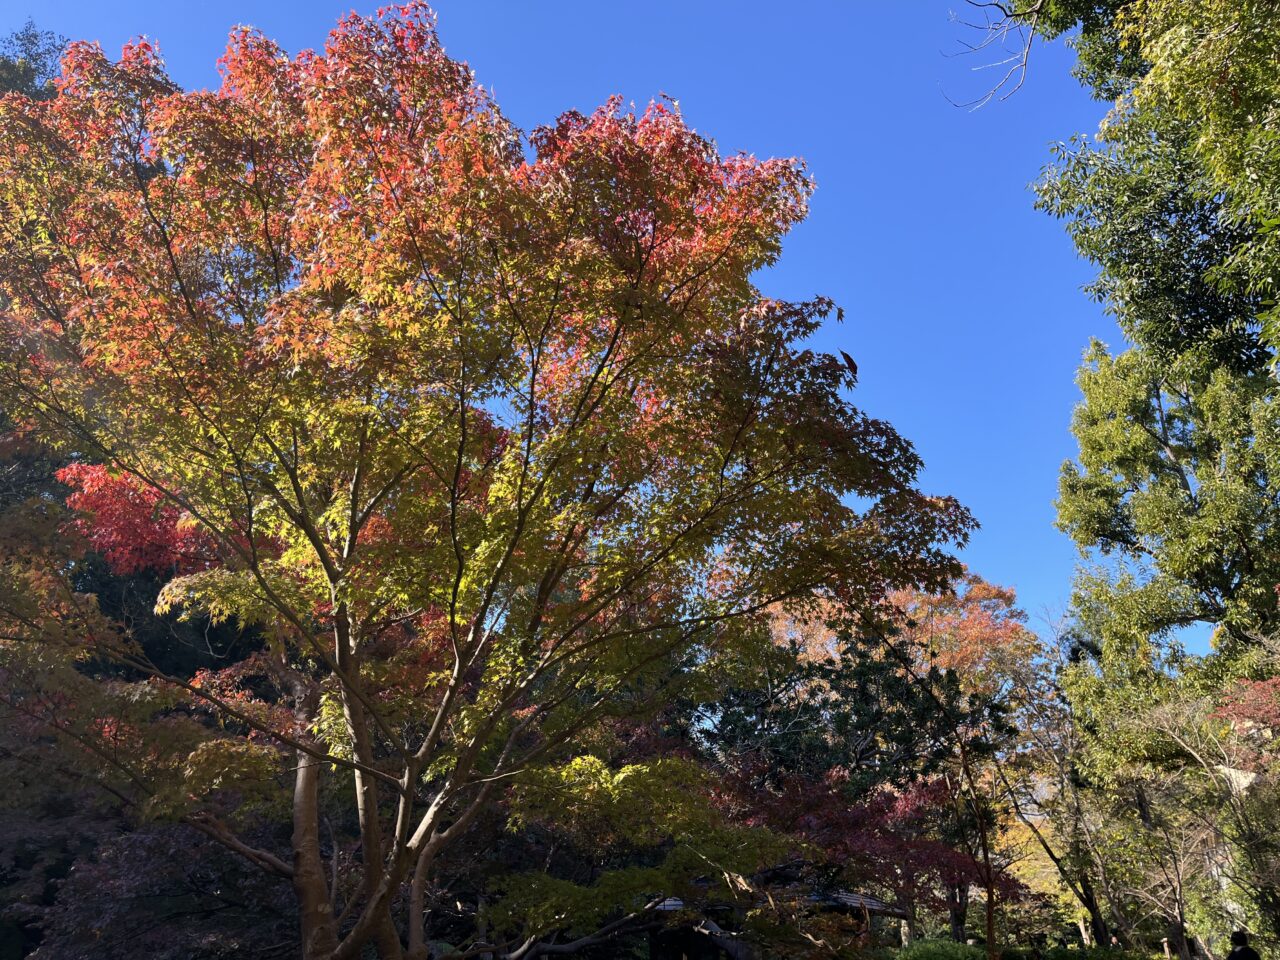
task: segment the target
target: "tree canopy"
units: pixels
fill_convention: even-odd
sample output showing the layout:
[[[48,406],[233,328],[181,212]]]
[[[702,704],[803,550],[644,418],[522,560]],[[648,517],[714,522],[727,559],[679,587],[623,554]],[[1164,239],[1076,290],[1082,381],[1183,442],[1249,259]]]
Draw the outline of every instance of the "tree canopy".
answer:
[[[426,956],[425,902],[434,864],[508,786],[547,781],[593,794],[614,775],[583,756],[582,738],[605,721],[647,712],[719,669],[742,669],[769,648],[769,611],[824,609],[833,622],[885,617],[894,588],[941,589],[958,570],[947,549],[964,540],[972,520],[955,502],[916,490],[919,460],[909,443],[845,399],[855,379],[845,362],[802,345],[833,305],[777,302],[752,281],[805,212],[810,186],[799,161],[722,157],[664,101],[633,114],[613,100],[590,115],[568,113],[525,139],[463,66],[444,55],[428,9],[416,4],[343,20],[322,51],[291,57],[250,29],[233,33],[216,93],[177,89],[148,40],[128,45],[117,62],[83,42],[68,47],[56,97],[0,100],[4,400],[30,433],[73,456],[60,475],[84,538],[119,573],[165,570],[156,609],[252,632],[257,648],[223,669],[170,673],[93,602],[50,579],[40,617],[8,611],[6,654],[26,685],[19,707],[41,716],[51,680],[79,711],[61,723],[103,780],[134,804],[186,823],[294,885],[306,957],[399,956],[398,925],[406,927],[409,956]],[[321,854],[325,799],[335,778],[351,782],[360,854],[330,871]],[[292,854],[282,857],[243,838],[248,800],[281,801],[292,769]],[[502,949],[526,957],[560,914],[532,918]],[[52,576],[39,562],[14,568],[19,577]],[[638,784],[646,767],[618,772]]]

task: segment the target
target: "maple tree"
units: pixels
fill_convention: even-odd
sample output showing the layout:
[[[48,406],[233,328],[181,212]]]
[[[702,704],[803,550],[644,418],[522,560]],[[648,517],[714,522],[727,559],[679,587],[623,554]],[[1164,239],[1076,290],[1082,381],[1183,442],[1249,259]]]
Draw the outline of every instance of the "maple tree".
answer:
[[[696,738],[723,774],[725,802],[736,811],[734,818],[801,839],[812,858],[807,867],[818,885],[837,883],[874,892],[903,907],[917,931],[931,912],[948,911],[952,938],[964,942],[970,887],[989,887],[988,942],[997,951],[995,902],[1022,903],[1027,892],[1008,870],[1006,852],[998,848],[1002,816],[990,764],[998,750],[1009,749],[1012,732],[1004,717],[1020,706],[1027,674],[1037,669],[1041,650],[1011,592],[966,572],[936,591],[905,589],[891,593],[892,615],[881,619],[847,618],[830,606],[806,617],[774,616],[775,654],[763,663],[764,683],[720,690],[703,711]]]
[[[950,845],[937,829],[939,822],[950,822],[953,803],[938,773],[952,753],[949,725],[918,682],[896,662],[877,653],[875,642],[840,641],[821,625],[779,616],[773,623],[779,649],[761,664],[765,681],[724,688],[699,709],[692,737],[696,750],[716,773],[718,800],[735,822],[763,826],[782,836],[795,838],[802,873],[819,889],[838,887],[874,892],[914,914],[942,903],[935,893],[941,874],[955,882],[975,875],[972,858]]]
[[[954,821],[959,840],[975,866],[972,876],[953,870],[950,893],[953,937],[963,940],[969,888],[975,878],[985,891],[985,942],[989,958],[996,955],[997,903],[1002,887],[1010,886],[1000,869],[997,837],[999,814],[993,801],[997,792],[982,765],[1012,733],[1005,719],[1021,689],[1016,678],[1035,662],[1039,649],[1038,639],[1025,627],[1025,614],[1017,607],[1014,593],[967,572],[942,591],[901,590],[894,596],[895,608],[901,612],[896,634],[886,645],[904,669],[922,683],[943,715],[956,765],[946,782],[955,810]]]
[[[811,187],[799,162],[721,155],[664,101],[634,114],[615,99],[590,115],[570,113],[523,139],[463,65],[446,57],[426,6],[414,4],[343,19],[322,50],[291,56],[248,28],[232,34],[217,92],[182,92],[148,40],[129,44],[115,63],[89,43],[69,46],[55,99],[0,99],[0,286],[6,299],[0,377],[4,402],[35,436],[76,453],[64,472],[80,532],[119,570],[162,570],[159,610],[247,629],[261,648],[228,667],[188,674],[168,669],[41,562],[7,568],[49,583],[6,612],[6,668],[23,673],[31,719],[57,723],[104,784],[155,814],[178,818],[293,886],[306,958],[427,956],[426,905],[436,863],[511,786],[573,764],[582,734],[612,717],[652,708],[717,663],[746,661],[768,646],[767,610],[834,598],[850,616],[879,616],[896,587],[942,588],[956,571],[947,551],[972,525],[959,505],[915,489],[919,461],[909,443],[844,399],[854,377],[844,363],[802,345],[833,305],[771,301],[751,281],[805,211]],[[245,838],[245,811],[281,801],[287,777],[292,835],[287,855]],[[322,839],[322,805],[337,794],[352,798],[359,850],[343,856]],[[472,948],[528,958],[546,947],[543,928]],[[106,659],[122,670],[107,683],[84,667]]]

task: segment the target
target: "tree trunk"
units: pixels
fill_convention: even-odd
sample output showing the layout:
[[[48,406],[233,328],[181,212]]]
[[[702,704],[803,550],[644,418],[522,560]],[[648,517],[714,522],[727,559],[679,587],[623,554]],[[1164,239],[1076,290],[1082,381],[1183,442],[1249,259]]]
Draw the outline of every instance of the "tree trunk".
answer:
[[[1090,948],[1100,941],[1094,941],[1090,927],[1083,918],[1077,918],[1077,925],[1080,935],[1082,943],[1085,948]]]
[[[417,860],[411,882],[409,903],[408,938],[409,949],[406,960],[428,960],[428,950],[426,934],[425,890],[430,859],[421,853]]]
[[[385,911],[382,921],[374,933],[374,940],[379,960],[402,960],[404,955],[403,946],[388,905]]]
[[[969,887],[967,883],[960,883],[947,886],[947,897],[951,938],[958,943],[965,943],[967,938],[966,922],[969,897]]]
[[[368,901],[374,898],[384,866],[384,847],[377,780],[362,769],[353,772],[361,839],[363,874],[361,897]],[[344,715],[355,758],[368,768],[376,764],[373,742],[365,707],[353,690],[344,685],[342,700]],[[354,632],[349,607],[335,596],[335,654],[338,665],[347,674],[350,684],[358,683],[360,666],[356,658]],[[403,948],[388,903],[381,908],[371,937],[376,947],[379,960],[402,960]]]
[[[996,898],[995,880],[990,840],[980,803],[976,780],[973,773],[964,741],[957,730],[957,738],[962,770],[968,785],[972,807],[978,832],[982,862],[982,876],[985,895],[985,927],[986,953],[989,960],[998,960],[1000,951],[996,939],[996,925],[995,920]]]
[[[1181,922],[1176,920],[1169,923],[1168,932],[1168,942],[1176,952],[1180,960],[1192,960],[1192,954],[1191,945],[1186,935],[1185,928]]]
[[[319,786],[320,762],[305,753],[298,752],[293,805],[293,836],[294,869],[293,884],[298,905],[303,960],[325,960],[337,947],[337,934],[320,849],[319,824]]]
[[[1094,943],[1101,945],[1110,943],[1111,931],[1104,917],[1095,892],[1087,875],[1081,875],[1078,880],[1079,892],[1078,898],[1088,913],[1089,917],[1089,927]]]

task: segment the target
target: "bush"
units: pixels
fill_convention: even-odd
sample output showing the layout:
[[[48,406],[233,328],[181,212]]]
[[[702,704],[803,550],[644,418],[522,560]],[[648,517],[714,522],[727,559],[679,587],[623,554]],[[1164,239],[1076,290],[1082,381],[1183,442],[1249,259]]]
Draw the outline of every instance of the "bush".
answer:
[[[964,944],[945,939],[918,940],[899,951],[897,956],[898,960],[985,960],[986,953],[983,947]]]
[[[1001,960],[1164,960],[1163,955],[1139,950],[1123,950],[1107,948],[1053,947],[1043,947],[1037,952],[1035,948],[1028,946],[1004,946],[1000,952]],[[986,960],[986,950],[984,946],[963,944],[947,939],[923,939],[897,951],[894,960]]]
[[[1123,950],[1104,947],[1082,948],[1077,946],[1065,947],[1042,947],[1038,954],[1034,948],[1025,946],[1003,947],[1001,953],[1001,960],[1163,960],[1163,954],[1155,954],[1140,950]]]

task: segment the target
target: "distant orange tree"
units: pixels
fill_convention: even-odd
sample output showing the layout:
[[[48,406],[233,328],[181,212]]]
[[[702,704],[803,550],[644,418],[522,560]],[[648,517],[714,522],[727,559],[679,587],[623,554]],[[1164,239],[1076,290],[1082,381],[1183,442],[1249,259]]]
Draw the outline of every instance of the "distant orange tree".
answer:
[[[78,455],[66,472],[81,533],[116,567],[168,570],[159,608],[182,617],[241,622],[263,640],[260,652],[226,669],[186,676],[160,670],[127,633],[57,582],[58,565],[36,550],[5,556],[5,704],[58,727],[102,784],[146,811],[184,820],[294,886],[307,958],[426,957],[427,896],[436,861],[513,784],[574,761],[584,733],[612,716],[651,709],[717,663],[743,664],[768,644],[769,610],[835,600],[848,616],[876,615],[894,588],[941,588],[957,570],[947,551],[972,524],[956,503],[917,492],[918,457],[896,431],[848,404],[852,366],[802,346],[832,305],[768,300],[751,281],[805,212],[811,186],[797,161],[721,155],[665,102],[634,115],[615,100],[590,115],[570,113],[523,139],[463,65],[446,57],[423,5],[343,19],[322,50],[292,57],[247,28],[232,34],[217,92],[180,91],[146,40],[127,46],[117,63],[83,42],[68,49],[56,99],[0,99],[1,400],[31,435]],[[287,853],[253,845],[236,826],[245,808],[282,802],[286,777],[293,835]],[[352,803],[360,852],[325,863],[321,803]],[[473,943],[472,950],[532,957],[564,920],[553,915],[516,943]]]

